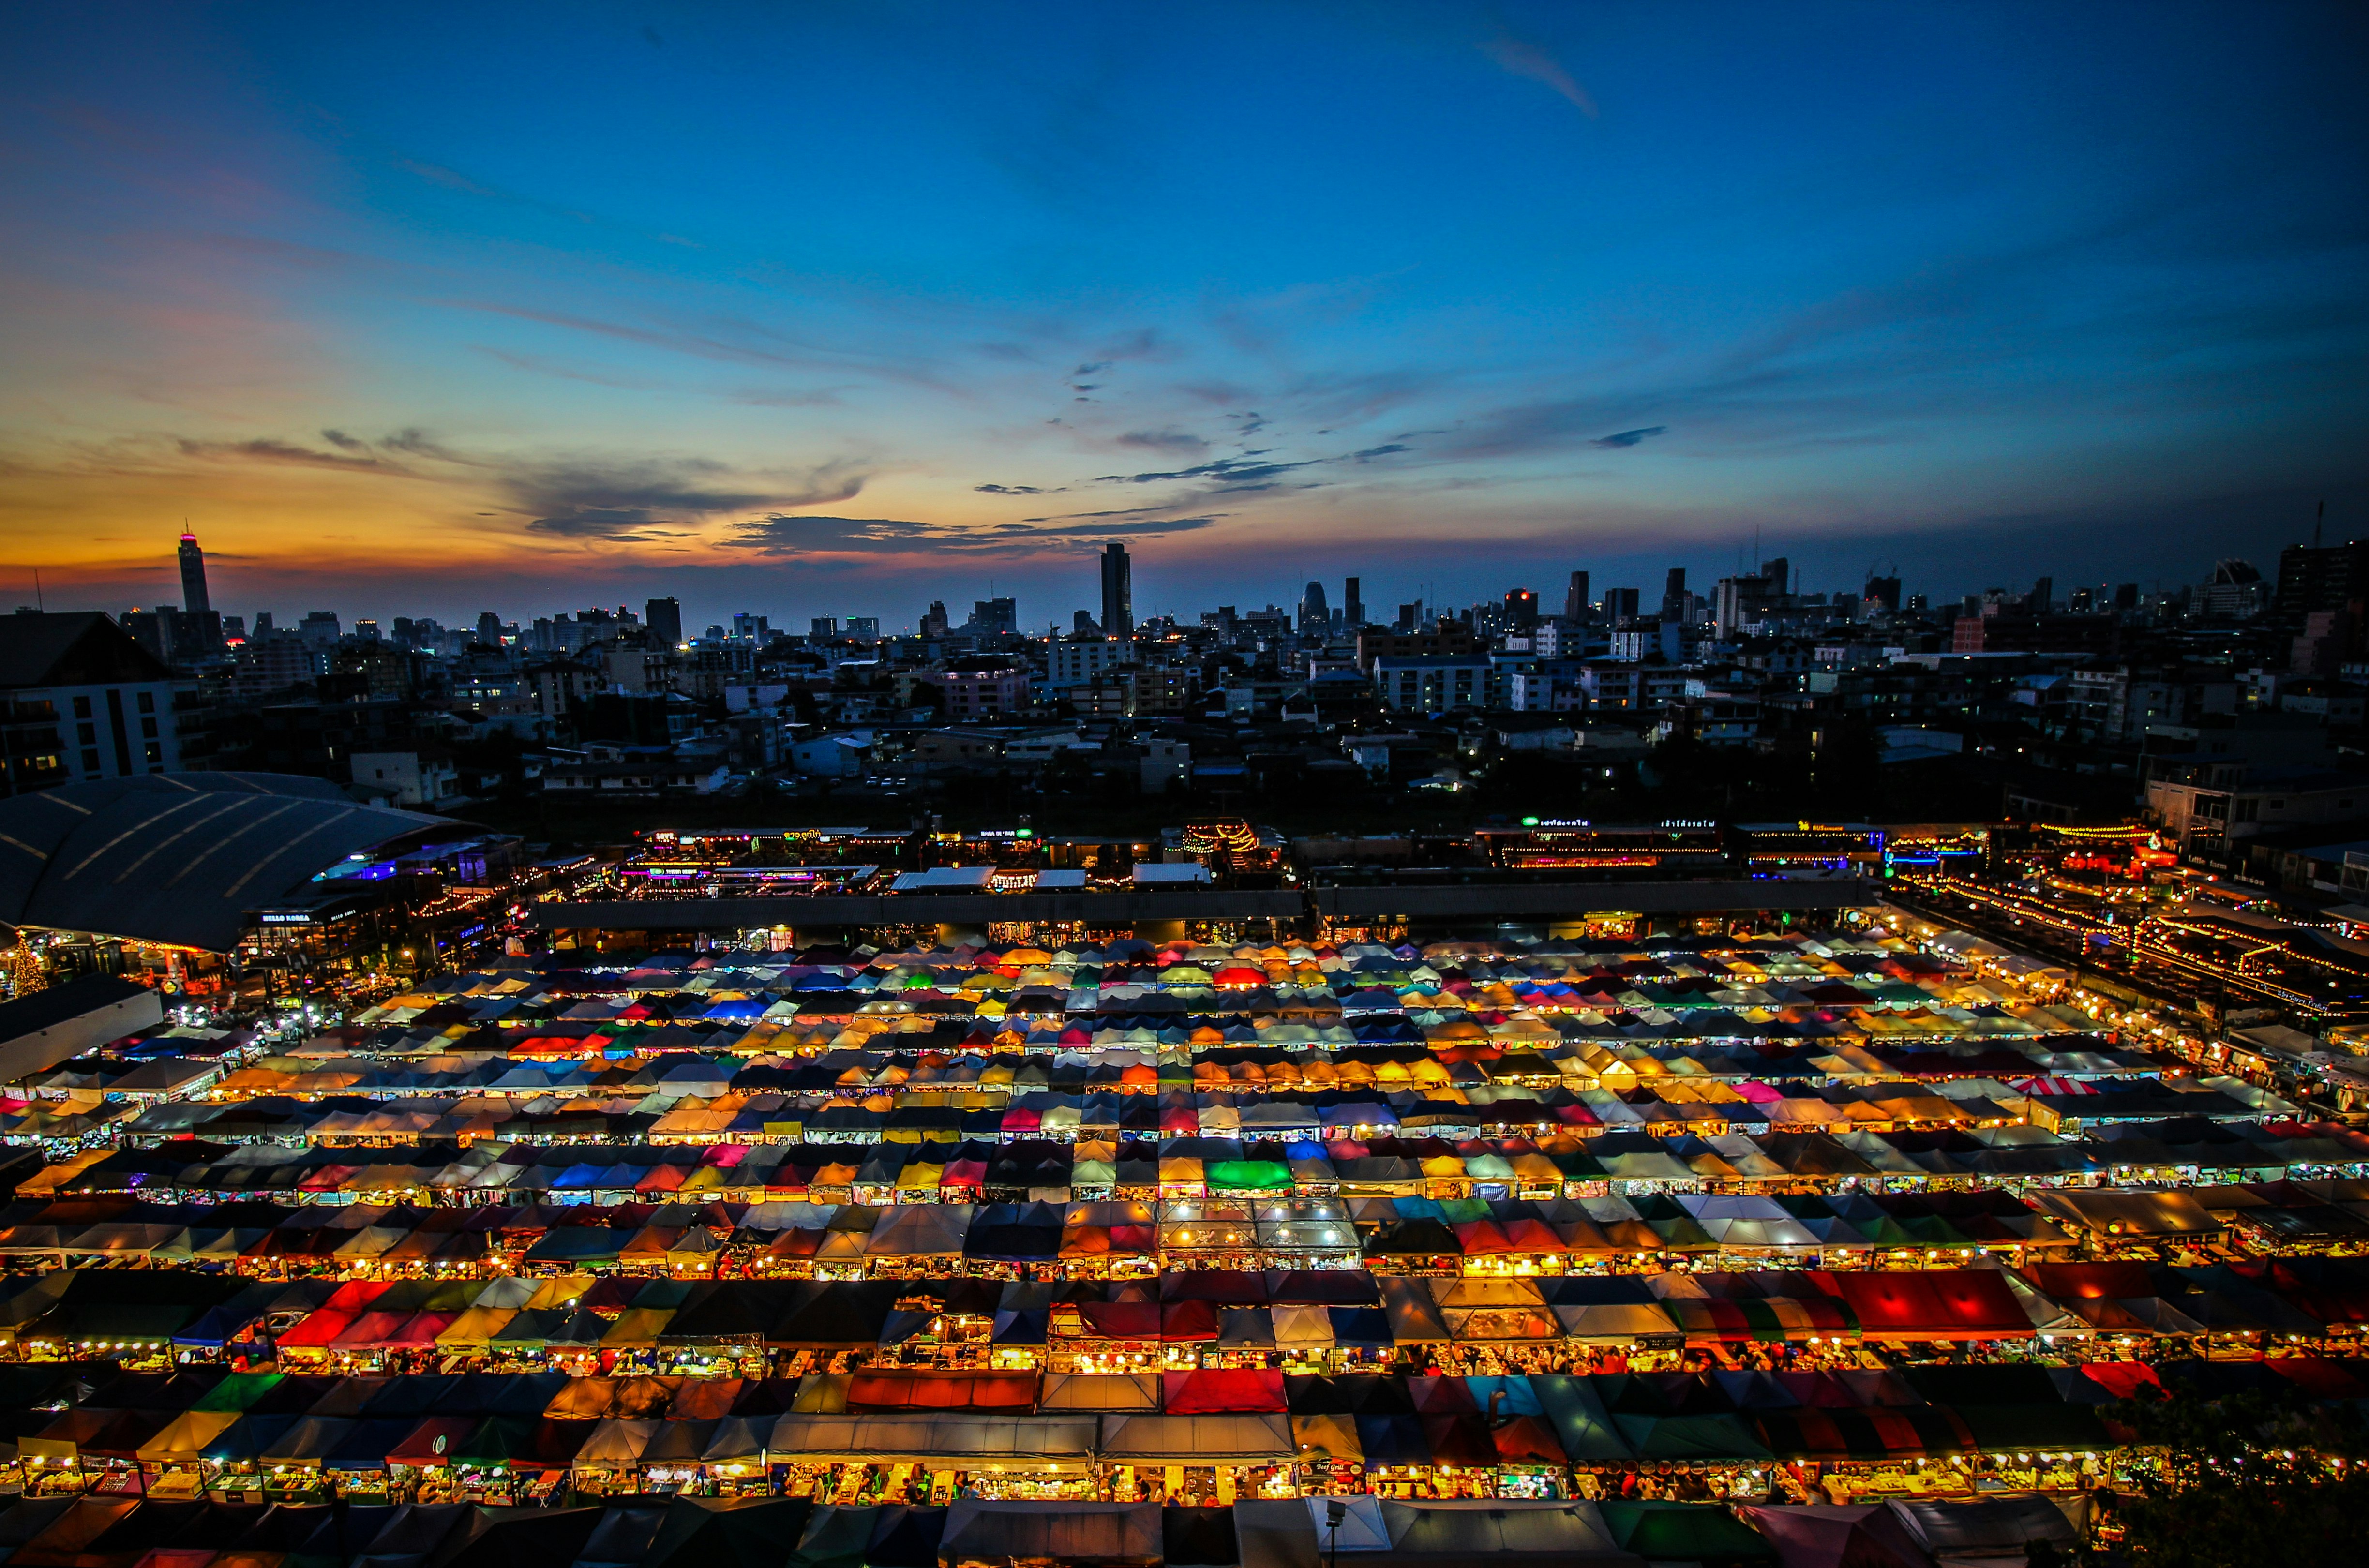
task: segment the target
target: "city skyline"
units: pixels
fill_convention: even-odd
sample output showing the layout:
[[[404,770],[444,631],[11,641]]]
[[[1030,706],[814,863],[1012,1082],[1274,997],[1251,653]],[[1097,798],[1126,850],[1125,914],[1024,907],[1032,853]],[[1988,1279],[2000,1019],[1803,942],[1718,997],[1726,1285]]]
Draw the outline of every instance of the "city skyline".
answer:
[[[2074,16],[1815,9],[1779,24],[1745,8],[1669,11],[1317,6],[1207,14],[1183,27],[1099,7],[1058,29],[944,12],[450,14],[450,28],[257,6],[233,14],[126,7],[10,17],[0,205],[18,243],[0,279],[13,344],[0,388],[0,512],[16,601],[113,610],[177,598],[168,542],[186,526],[206,544],[218,609],[464,616],[674,595],[702,623],[738,609],[915,621],[928,602],[1016,594],[1032,624],[1100,605],[1094,556],[1113,538],[1134,554],[1136,616],[1295,599],[1301,581],[1361,576],[1368,603],[1475,601],[1518,584],[1553,595],[1570,569],[1648,588],[1673,563],[1705,582],[1782,553],[1814,589],[1849,589],[1880,565],[1937,600],[1996,584],[2199,581],[2223,554],[2267,566],[2327,501],[2329,539],[2369,532],[2357,412],[2364,246],[2361,117],[2334,74],[2360,30],[2341,7],[2094,9]]]

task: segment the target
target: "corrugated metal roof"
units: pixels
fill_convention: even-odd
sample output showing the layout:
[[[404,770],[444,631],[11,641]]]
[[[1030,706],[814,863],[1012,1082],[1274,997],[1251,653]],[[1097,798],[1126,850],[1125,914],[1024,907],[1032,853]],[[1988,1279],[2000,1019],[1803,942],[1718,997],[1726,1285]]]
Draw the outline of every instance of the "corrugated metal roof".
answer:
[[[0,921],[224,951],[236,943],[247,910],[303,888],[316,872],[356,853],[446,823],[441,818],[353,802],[326,780],[288,775],[223,773],[157,774],[82,783],[0,801]]]

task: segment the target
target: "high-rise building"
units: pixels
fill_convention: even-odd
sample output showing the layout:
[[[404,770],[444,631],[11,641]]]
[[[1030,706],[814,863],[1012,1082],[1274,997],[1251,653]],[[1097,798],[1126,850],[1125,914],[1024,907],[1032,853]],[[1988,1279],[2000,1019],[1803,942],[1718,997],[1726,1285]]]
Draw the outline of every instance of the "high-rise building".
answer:
[[[1115,541],[1106,544],[1100,564],[1102,612],[1100,622],[1104,635],[1125,638],[1132,635],[1134,629],[1131,592],[1131,562],[1124,544]]]
[[[865,643],[879,641],[879,626],[877,616],[856,616],[848,618],[844,626],[844,633],[848,637]]]
[[[1519,588],[1507,590],[1504,597],[1502,610],[1505,624],[1510,629],[1524,630],[1535,625],[1538,616],[1538,596],[1533,590]]]
[[[179,567],[183,589],[183,609],[189,613],[201,614],[211,611],[211,605],[202,551],[193,533],[185,532],[180,537],[178,551]]]
[[[1687,620],[1689,604],[1686,567],[1678,567],[1667,568],[1665,585],[1661,605],[1661,617],[1665,620]]]
[[[1574,570],[1570,575],[1564,601],[1563,612],[1565,619],[1575,623],[1586,621],[1590,612],[1590,574],[1585,570]]]
[[[497,648],[502,647],[502,624],[498,613],[487,610],[477,618],[475,634],[476,642],[486,647]]]
[[[1016,600],[1011,596],[974,601],[973,614],[967,629],[978,635],[1017,635]]]
[[[681,646],[683,641],[681,606],[677,598],[668,597],[648,599],[646,605],[645,624],[662,647],[672,647]]]
[[[809,638],[815,640],[835,640],[841,635],[839,617],[834,616],[819,616],[810,618]]]
[[[1896,575],[1889,576],[1874,576],[1868,578],[1862,592],[1862,604],[1870,613],[1880,609],[1885,612],[1896,612],[1901,607],[1901,580]]]
[[[1633,588],[1608,589],[1603,601],[1604,613],[1607,621],[1616,626],[1622,622],[1638,618],[1641,591]]]
[[[919,633],[924,639],[943,639],[947,634],[950,623],[949,615],[944,601],[933,601],[919,624]]]
[[[2043,576],[2037,578],[2032,589],[2027,598],[2027,607],[2038,613],[2048,613],[2054,609],[2054,592],[2053,577]]]
[[[1361,589],[1361,579],[1356,577],[1345,578],[1342,618],[1345,625],[1353,631],[1366,623]]]
[[[1311,580],[1306,584],[1299,608],[1299,628],[1303,634],[1326,630],[1330,623],[1325,591],[1321,582]]]

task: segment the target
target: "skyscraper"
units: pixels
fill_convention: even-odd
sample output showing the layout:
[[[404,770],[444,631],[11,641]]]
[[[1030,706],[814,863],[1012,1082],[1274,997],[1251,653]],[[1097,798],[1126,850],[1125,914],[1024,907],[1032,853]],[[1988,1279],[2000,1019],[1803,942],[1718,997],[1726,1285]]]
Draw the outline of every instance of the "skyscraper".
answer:
[[[1131,596],[1131,562],[1123,544],[1114,541],[1107,544],[1101,560],[1102,629],[1105,635],[1123,638],[1131,636],[1134,627]]]
[[[1686,568],[1681,567],[1668,568],[1661,610],[1661,618],[1683,620],[1687,618],[1689,601],[1686,579]]]
[[[668,597],[648,599],[646,605],[645,624],[662,647],[678,647],[683,642],[681,607],[678,599]]]
[[[202,552],[193,533],[186,532],[180,537],[178,551],[179,567],[183,589],[183,611],[194,614],[201,614],[211,611],[211,606]]]
[[[1330,623],[1325,591],[1321,582],[1311,580],[1306,584],[1299,609],[1299,628],[1303,633],[1323,631]]]
[[[1350,577],[1345,579],[1344,602],[1342,614],[1344,623],[1353,630],[1365,624],[1366,619],[1362,600],[1360,578]]]
[[[1571,573],[1564,601],[1563,614],[1566,620],[1575,623],[1585,622],[1591,610],[1590,587],[1590,574],[1585,570],[1575,570]]]

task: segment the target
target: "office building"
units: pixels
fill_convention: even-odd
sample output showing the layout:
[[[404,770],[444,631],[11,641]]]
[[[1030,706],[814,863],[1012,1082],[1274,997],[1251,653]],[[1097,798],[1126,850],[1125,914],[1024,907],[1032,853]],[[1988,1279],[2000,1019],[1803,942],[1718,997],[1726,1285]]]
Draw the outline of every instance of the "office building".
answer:
[[[1131,561],[1124,545],[1115,541],[1107,544],[1101,558],[1101,626],[1104,635],[1125,638],[1132,635],[1134,629],[1131,592]]]
[[[1360,578],[1350,577],[1345,579],[1342,618],[1345,625],[1352,631],[1364,624],[1366,620],[1362,598]]]
[[[681,606],[677,598],[652,598],[646,602],[645,624],[662,647],[681,647],[684,641]],[[480,641],[498,641],[485,638],[481,633]]]
[[[202,614],[212,611],[203,553],[193,533],[185,532],[180,537],[178,549],[179,569],[183,589],[182,607],[189,613]]]
[[[1591,612],[1590,577],[1586,570],[1574,570],[1570,575],[1564,600],[1563,615],[1566,620],[1576,623],[1585,621]]]
[[[1330,621],[1326,593],[1321,582],[1310,580],[1306,585],[1299,607],[1298,624],[1302,634],[1322,633],[1329,629]]]

